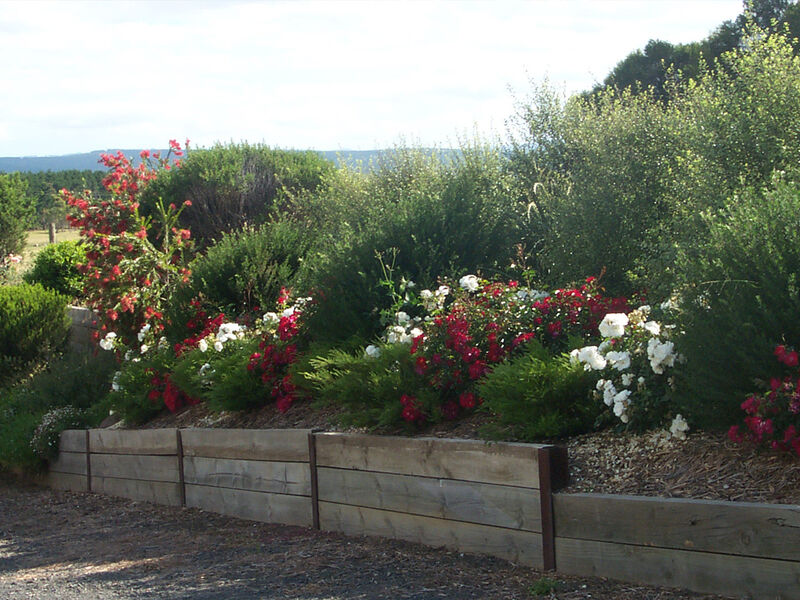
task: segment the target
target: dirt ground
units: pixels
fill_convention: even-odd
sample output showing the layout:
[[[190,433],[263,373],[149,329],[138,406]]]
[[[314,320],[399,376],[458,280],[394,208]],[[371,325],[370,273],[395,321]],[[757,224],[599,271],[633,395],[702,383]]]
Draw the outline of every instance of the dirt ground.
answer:
[[[449,600],[546,598],[564,600],[586,599],[650,600],[717,599],[721,597],[615,582],[598,578],[569,578],[543,574],[497,559],[468,555],[377,538],[350,537],[302,528],[254,523],[193,509],[173,508],[91,494],[56,492],[21,482],[0,473],[0,598],[7,600],[37,600],[232,599],[360,600],[367,599],[442,599]]]

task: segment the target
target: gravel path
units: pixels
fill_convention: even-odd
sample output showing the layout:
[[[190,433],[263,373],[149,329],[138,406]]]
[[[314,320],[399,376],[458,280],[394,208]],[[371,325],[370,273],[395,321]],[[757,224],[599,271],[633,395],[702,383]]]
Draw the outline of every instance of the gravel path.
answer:
[[[248,522],[194,509],[170,508],[92,494],[60,493],[19,482],[0,474],[0,598],[7,600],[35,600],[242,599],[350,600],[363,599],[444,599],[449,600],[546,598],[564,600],[599,598],[626,600],[671,600],[720,598],[650,587],[637,586],[598,579],[551,577],[557,584],[556,591],[537,595],[531,589],[543,575],[501,560],[431,549],[412,544],[369,538],[355,538],[301,528]]]

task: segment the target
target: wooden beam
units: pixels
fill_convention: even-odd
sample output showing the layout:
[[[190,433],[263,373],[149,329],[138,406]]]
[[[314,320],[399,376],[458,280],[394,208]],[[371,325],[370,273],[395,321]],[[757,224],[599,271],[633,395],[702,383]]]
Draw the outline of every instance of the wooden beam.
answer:
[[[507,443],[489,443],[480,441],[437,438],[411,438],[352,434],[322,433],[316,436],[317,466],[323,466],[481,482],[535,488],[539,486],[537,461],[539,445]]]
[[[200,428],[182,429],[184,456],[200,456],[216,458],[308,462],[309,458],[308,436],[310,429],[288,430],[204,429]]]
[[[311,496],[311,480],[308,465],[294,462],[277,462],[211,458],[186,456],[184,460],[185,480],[187,484],[192,484],[295,495]]]
[[[240,518],[264,522],[301,526],[311,526],[313,522],[310,497],[267,493],[187,484],[186,489],[187,506],[194,507]]]
[[[177,451],[175,429],[122,430],[96,429],[90,431],[91,453],[135,454],[154,455],[176,455]]]

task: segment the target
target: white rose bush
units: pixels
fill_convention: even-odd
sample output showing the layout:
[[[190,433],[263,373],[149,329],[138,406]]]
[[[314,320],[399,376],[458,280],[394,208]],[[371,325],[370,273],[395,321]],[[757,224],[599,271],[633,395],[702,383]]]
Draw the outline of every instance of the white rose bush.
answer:
[[[652,308],[648,305],[643,305],[627,314],[621,313],[607,313],[597,328],[604,341],[596,346],[586,346],[573,350],[570,355],[572,360],[583,365],[585,370],[599,376],[595,387],[594,396],[601,400],[616,420],[626,426],[639,430],[662,426],[672,419],[670,426],[671,436],[684,440],[688,425],[681,415],[672,415],[672,397],[675,383],[674,368],[682,360],[676,349],[672,336],[674,326],[651,319]]]

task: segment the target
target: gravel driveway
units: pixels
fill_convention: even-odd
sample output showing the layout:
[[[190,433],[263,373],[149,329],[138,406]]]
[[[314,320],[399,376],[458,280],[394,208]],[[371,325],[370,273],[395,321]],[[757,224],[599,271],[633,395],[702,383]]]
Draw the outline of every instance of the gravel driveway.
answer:
[[[50,491],[0,475],[0,597],[5,600],[152,599],[294,599],[301,600],[412,599],[472,599],[589,598],[671,600],[714,597],[592,579],[550,577],[559,583],[556,592],[537,595],[530,590],[542,574],[496,559],[425,548],[414,544],[370,538],[355,538],[301,528],[254,523],[193,509],[172,508],[90,494]]]

